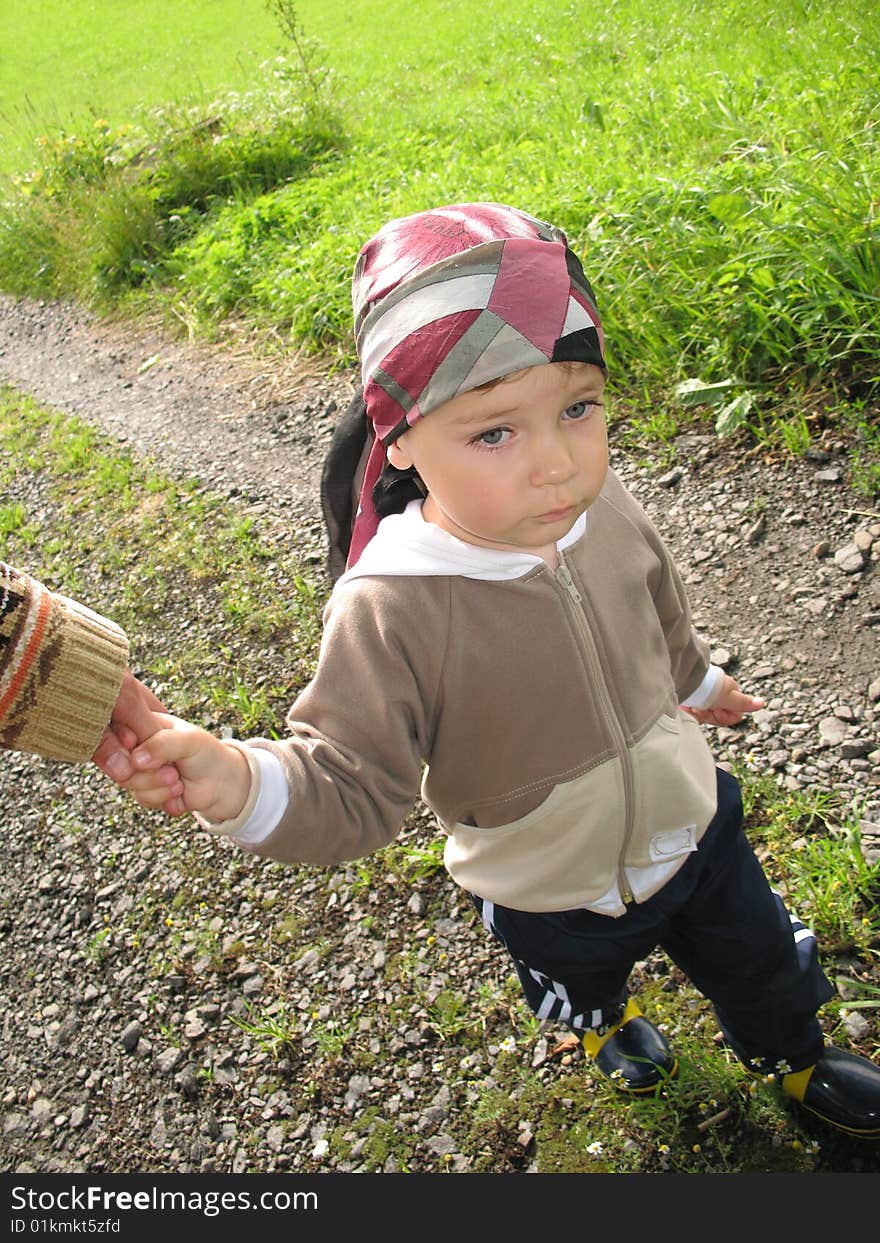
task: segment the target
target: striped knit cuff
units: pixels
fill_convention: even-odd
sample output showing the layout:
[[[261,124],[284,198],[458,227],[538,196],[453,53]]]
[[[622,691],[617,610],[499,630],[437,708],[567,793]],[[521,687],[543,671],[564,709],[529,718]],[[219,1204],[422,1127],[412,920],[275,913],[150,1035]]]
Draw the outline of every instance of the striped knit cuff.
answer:
[[[9,645],[0,688],[0,742],[5,747],[63,761],[82,762],[91,758],[110,719],[128,662],[129,646],[124,632],[114,623],[71,599],[52,593],[33,579],[19,574],[15,586],[25,588],[14,614],[14,632],[8,636]]]

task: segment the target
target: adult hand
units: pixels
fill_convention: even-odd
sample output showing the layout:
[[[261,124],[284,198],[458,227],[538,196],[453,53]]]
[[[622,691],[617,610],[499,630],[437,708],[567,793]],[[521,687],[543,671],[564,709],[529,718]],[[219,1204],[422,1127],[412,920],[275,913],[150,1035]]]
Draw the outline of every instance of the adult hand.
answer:
[[[165,706],[148,687],[136,679],[130,671],[126,669],[117,699],[111,714],[111,724],[106,730],[92,758],[94,763],[112,780],[118,784],[129,779],[135,771],[131,763],[130,752],[134,747],[150,738],[157,730],[165,727],[165,723],[158,714],[167,712]]]

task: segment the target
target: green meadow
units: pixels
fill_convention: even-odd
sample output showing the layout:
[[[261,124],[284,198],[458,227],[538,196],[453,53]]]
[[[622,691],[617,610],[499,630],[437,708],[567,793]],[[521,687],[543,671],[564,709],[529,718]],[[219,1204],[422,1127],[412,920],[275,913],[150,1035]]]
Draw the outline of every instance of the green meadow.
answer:
[[[32,164],[34,140],[49,133],[87,131],[90,124],[101,117],[116,125],[127,124],[147,105],[172,99],[208,100],[212,92],[246,88],[261,62],[280,48],[277,27],[261,0],[126,0],[4,0],[0,17],[0,173],[14,173]]]
[[[801,444],[831,424],[858,435],[876,456],[876,362],[880,348],[880,236],[877,225],[880,9],[861,0],[724,1],[618,0],[603,7],[538,0],[374,0],[357,6],[338,0],[194,0],[176,4],[15,3],[4,14],[0,78],[7,184],[0,210],[0,286],[14,293],[74,297],[99,308],[156,314],[190,335],[211,336],[233,323],[277,344],[351,360],[349,278],[358,247],[386,218],[446,202],[486,198],[513,204],[565,227],[596,288],[607,330],[614,381],[659,435],[696,413],[727,433],[741,427],[766,440]]]

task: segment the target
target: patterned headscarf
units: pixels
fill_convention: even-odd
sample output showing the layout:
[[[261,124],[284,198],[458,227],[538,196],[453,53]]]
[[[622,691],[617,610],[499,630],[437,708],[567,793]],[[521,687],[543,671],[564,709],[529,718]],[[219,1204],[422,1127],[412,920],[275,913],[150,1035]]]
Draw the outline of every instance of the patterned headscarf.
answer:
[[[357,351],[360,361],[366,414],[374,437],[367,460],[348,555],[348,567],[355,563],[378,525],[372,493],[386,463],[386,448],[418,420],[457,395],[530,366],[555,361],[579,361],[605,368],[601,322],[592,290],[562,231],[518,210],[494,203],[451,205],[390,221],[361,249],[354,272],[352,293]]]

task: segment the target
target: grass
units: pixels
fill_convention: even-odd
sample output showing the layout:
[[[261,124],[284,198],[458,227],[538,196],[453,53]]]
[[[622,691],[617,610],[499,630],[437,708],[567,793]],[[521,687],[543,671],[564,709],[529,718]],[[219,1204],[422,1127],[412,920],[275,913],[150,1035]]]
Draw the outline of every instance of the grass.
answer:
[[[358,246],[389,217],[445,202],[486,197],[515,204],[564,226],[595,284],[606,324],[614,386],[627,396],[648,389],[654,409],[675,408],[674,386],[685,379],[732,385],[722,430],[767,435],[781,409],[780,450],[798,455],[827,428],[840,432],[844,411],[861,402],[865,425],[877,432],[876,362],[880,340],[880,238],[877,225],[880,12],[855,0],[803,0],[793,5],[616,0],[596,28],[584,27],[581,6],[489,0],[478,6],[431,0],[419,7],[386,0],[359,7],[333,0],[275,0],[249,8],[252,47],[282,47],[281,55],[217,82],[226,55],[222,39],[204,61],[218,89],[189,91],[193,75],[170,72],[161,93],[144,71],[144,109],[98,111],[98,95],[87,123],[47,126],[15,170],[19,181],[0,208],[0,284],[15,293],[72,294],[94,305],[158,313],[190,334],[215,334],[234,322],[280,348],[321,351],[331,360],[351,359],[349,280]],[[211,35],[207,11],[176,9],[150,60],[165,67],[175,19]],[[875,440],[856,473],[860,486],[875,492],[880,471]],[[818,391],[822,398],[806,431],[785,405]],[[117,43],[120,67],[131,63],[132,45],[111,20],[101,39]],[[73,79],[77,117],[89,113],[89,95]],[[231,5],[214,5],[209,20],[223,25]],[[717,423],[717,406],[700,407],[700,416]],[[93,21],[106,18],[106,2],[89,9]]]
[[[175,98],[210,98],[213,92],[237,86],[245,90],[259,63],[271,56],[279,46],[278,31],[263,1],[183,0],[171,7],[159,0],[129,0],[83,5],[80,0],[10,0],[0,11],[0,173],[11,173],[29,164],[35,139],[47,133],[87,131],[95,118],[106,118],[112,126],[125,124],[142,109],[144,101],[163,102],[171,85]]]
[[[64,509],[65,521],[48,530],[19,503],[6,507],[4,554],[33,568],[39,549],[39,574],[66,594],[84,593],[86,577],[103,585],[88,592],[95,608],[106,608],[134,637],[134,657],[137,661],[138,636],[161,621],[166,601],[184,591],[202,609],[230,619],[227,644],[219,648],[189,633],[143,673],[162,683],[194,687],[171,710],[200,713],[211,725],[244,721],[249,732],[279,733],[292,695],[312,674],[319,630],[323,586],[307,574],[282,544],[269,541],[218,497],[203,493],[199,481],[174,481],[112,445],[82,421],[48,411],[12,390],[0,388],[0,486],[13,492],[17,471],[38,475]],[[249,648],[259,649],[271,641],[288,654],[280,665],[274,658],[261,668],[244,657]]]

